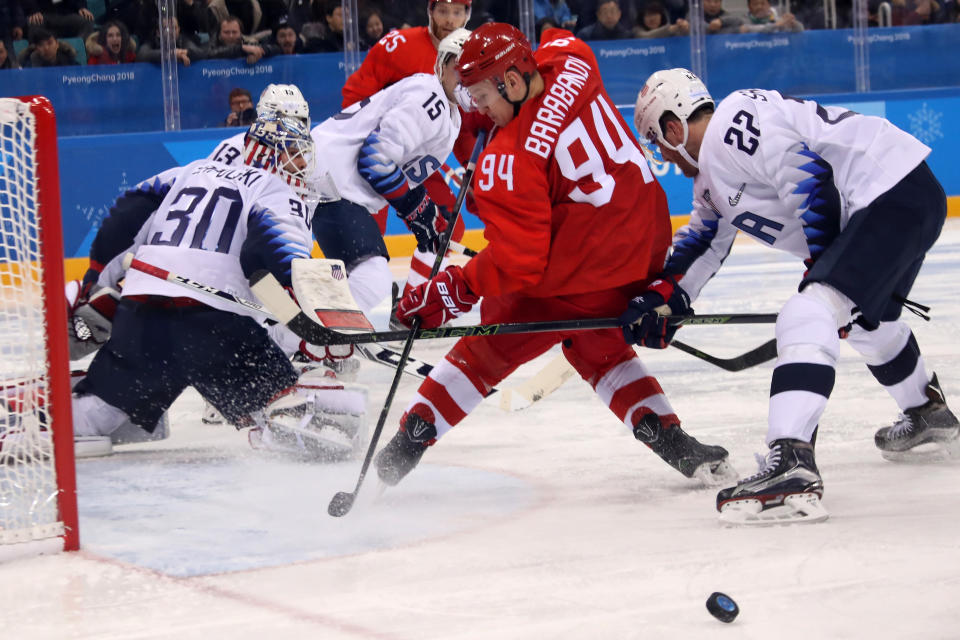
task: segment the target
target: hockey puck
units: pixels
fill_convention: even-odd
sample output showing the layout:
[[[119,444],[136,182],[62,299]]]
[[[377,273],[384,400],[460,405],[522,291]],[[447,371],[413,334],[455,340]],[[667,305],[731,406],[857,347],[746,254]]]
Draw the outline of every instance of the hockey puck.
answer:
[[[714,617],[723,622],[728,623],[732,622],[737,616],[739,612],[738,606],[734,600],[725,594],[718,592],[714,592],[709,597],[706,602],[707,609]]]

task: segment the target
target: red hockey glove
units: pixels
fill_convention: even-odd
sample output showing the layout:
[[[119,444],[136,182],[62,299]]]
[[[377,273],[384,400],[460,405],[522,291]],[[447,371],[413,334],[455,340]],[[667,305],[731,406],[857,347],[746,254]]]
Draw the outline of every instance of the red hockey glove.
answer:
[[[626,310],[619,318],[625,341],[629,344],[635,344],[651,348],[662,349],[668,346],[680,325],[670,321],[663,316],[670,315],[687,315],[692,312],[688,295],[670,275],[655,279],[649,286],[647,291],[631,300]]]
[[[412,289],[401,298],[397,307],[397,318],[406,326],[411,326],[415,317],[420,317],[422,321],[421,328],[436,328],[468,311],[481,299],[471,292],[464,279],[462,269],[458,266],[451,266],[438,274],[431,280]]]

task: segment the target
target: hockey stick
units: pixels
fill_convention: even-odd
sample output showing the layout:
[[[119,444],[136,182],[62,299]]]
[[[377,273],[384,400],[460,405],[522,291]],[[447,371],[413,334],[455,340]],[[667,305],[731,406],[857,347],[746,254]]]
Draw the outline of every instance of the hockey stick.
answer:
[[[334,495],[328,506],[328,513],[335,517],[342,517],[351,510],[368,470],[400,380],[403,374],[403,368],[417,335],[420,331],[421,318],[416,317],[409,332],[393,332],[400,334],[396,339],[405,339],[398,366],[370,442],[353,492],[339,492]],[[464,174],[451,218],[447,228],[441,237],[440,243],[430,275],[431,279],[438,273],[448,247],[453,230],[475,170],[477,160],[485,141],[486,133],[481,131],[476,142]],[[306,317],[301,311],[300,315]]]
[[[449,250],[459,253],[468,257],[472,257],[476,256],[479,252],[475,250],[471,249],[460,243],[451,240],[449,244]]]
[[[280,321],[265,307],[257,302],[245,299],[214,287],[172,273],[166,270],[133,257],[133,254],[126,254],[123,264],[124,268],[137,270],[197,292],[264,314],[268,324],[275,324]],[[368,346],[357,344],[355,350],[363,357],[373,362],[393,368],[397,366],[400,354],[379,344],[373,343]],[[423,380],[433,368],[430,364],[414,359],[403,367],[404,372]]]
[[[771,339],[758,347],[733,358],[725,359],[716,357],[676,340],[671,341],[670,345],[682,351],[727,371],[736,372],[758,365],[773,359],[777,357],[776,339]]]
[[[347,334],[328,329],[314,321],[298,307],[268,272],[262,271],[255,274],[252,279],[255,283],[252,288],[260,299],[296,334],[310,343],[321,345],[400,341],[408,337],[408,331],[394,331]],[[434,329],[422,329],[418,327],[412,331],[413,338],[418,340],[493,335],[520,334],[556,331],[573,331],[617,328],[621,326],[618,318],[593,318],[562,320],[438,327]],[[776,322],[776,314],[709,314],[685,316],[665,316],[678,325],[689,326],[732,324],[767,324]]]
[[[518,323],[499,325],[480,325],[464,327],[449,327],[432,330],[420,330],[416,336],[422,339],[512,333],[522,333],[557,330],[608,328],[619,326],[614,318],[583,321],[561,321],[541,323]],[[124,268],[131,268],[184,287],[261,313],[272,319],[277,318],[267,307],[257,302],[245,299],[222,290],[173,273],[135,258],[128,253],[124,260]],[[721,359],[675,340],[670,344],[687,353],[728,371],[739,371],[762,363],[776,357],[775,341],[771,340],[755,349],[731,359]],[[402,339],[408,332],[389,332],[358,334],[342,334],[325,328],[308,319],[274,279],[282,297],[295,309],[296,316],[303,316],[301,325],[316,328],[317,337],[328,341],[314,344],[363,344]],[[694,325],[717,324],[766,323],[775,322],[776,314],[729,314],[696,316],[685,319],[682,324]],[[382,357],[383,347],[373,344],[375,348],[380,347],[380,355],[371,354],[371,350],[361,350],[361,354],[371,360],[396,366],[400,360]],[[425,363],[417,367],[417,375],[430,366]],[[288,326],[296,333],[296,329],[286,322]],[[403,366],[404,372],[411,373]],[[313,344],[312,339],[304,338]]]

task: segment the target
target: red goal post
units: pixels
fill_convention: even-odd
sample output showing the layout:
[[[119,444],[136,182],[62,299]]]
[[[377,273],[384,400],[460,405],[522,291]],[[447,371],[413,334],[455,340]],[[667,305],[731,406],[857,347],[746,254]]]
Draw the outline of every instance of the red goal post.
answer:
[[[33,96],[20,98],[0,98],[0,391],[0,557],[57,549],[74,550],[79,547],[66,308],[64,289],[64,265],[55,115],[47,98]]]

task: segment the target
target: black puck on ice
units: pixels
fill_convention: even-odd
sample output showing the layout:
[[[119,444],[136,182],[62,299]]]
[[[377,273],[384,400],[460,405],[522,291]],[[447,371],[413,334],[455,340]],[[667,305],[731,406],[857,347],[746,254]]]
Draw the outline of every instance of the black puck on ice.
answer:
[[[709,597],[706,602],[707,609],[714,617],[723,622],[728,623],[732,622],[737,616],[739,612],[738,606],[732,598],[720,592],[714,592]]]

